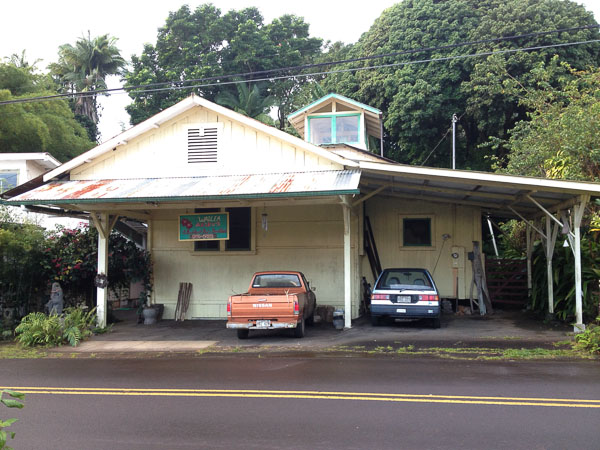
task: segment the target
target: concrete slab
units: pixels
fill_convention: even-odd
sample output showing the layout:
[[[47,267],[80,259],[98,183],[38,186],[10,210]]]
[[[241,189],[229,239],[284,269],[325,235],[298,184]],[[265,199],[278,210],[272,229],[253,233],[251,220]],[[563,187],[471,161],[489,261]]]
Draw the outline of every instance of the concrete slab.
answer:
[[[387,344],[449,347],[453,346],[482,345],[510,348],[535,347],[552,347],[554,342],[569,339],[571,328],[566,324],[545,323],[540,319],[520,311],[498,311],[492,316],[463,316],[449,315],[443,316],[441,329],[432,329],[427,321],[392,322],[374,328],[366,316],[354,321],[350,330],[336,330],[331,324],[323,323],[307,328],[305,338],[297,339],[287,330],[265,331],[252,331],[249,339],[239,340],[234,330],[227,330],[225,320],[190,320],[182,322],[164,320],[152,325],[137,324],[134,311],[117,311],[117,315],[122,321],[114,324],[112,332],[92,337],[77,347],[65,347],[58,351],[71,352],[179,352],[203,350],[214,346],[216,351],[220,349],[249,349],[287,351],[325,351],[341,346],[364,346],[368,348]]]

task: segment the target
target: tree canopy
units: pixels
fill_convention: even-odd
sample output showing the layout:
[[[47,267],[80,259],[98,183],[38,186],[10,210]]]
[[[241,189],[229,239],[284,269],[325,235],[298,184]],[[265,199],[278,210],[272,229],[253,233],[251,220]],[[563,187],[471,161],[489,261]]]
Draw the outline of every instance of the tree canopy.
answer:
[[[527,86],[531,82],[521,75],[527,74],[541,61],[547,61],[555,54],[575,68],[584,69],[598,62],[600,53],[598,44],[587,44],[465,58],[464,55],[594,39],[599,37],[598,29],[583,29],[576,31],[527,37],[448,48],[424,51],[362,63],[362,67],[389,64],[398,65],[331,75],[325,80],[326,88],[384,110],[387,155],[403,163],[422,164],[428,155],[447,134],[453,113],[459,115],[457,142],[457,167],[464,169],[489,169],[491,164],[487,158],[493,150],[479,147],[491,136],[503,138],[516,122],[525,118],[525,109],[515,97],[503,92],[498,78],[490,75],[490,67],[500,64],[511,74],[520,77]],[[433,0],[404,0],[383,12],[373,25],[349,51],[348,56],[355,58],[477,41],[497,37],[510,36],[597,24],[592,14],[573,1],[549,0],[456,0],[442,2]],[[427,159],[427,165],[450,167],[450,138]],[[503,156],[508,149],[496,146],[496,152]],[[446,60],[418,63],[428,59],[451,58]]]
[[[126,63],[116,45],[117,39],[106,34],[92,38],[88,30],[88,35],[80,37],[74,45],[66,44],[59,46],[59,58],[57,63],[50,64],[49,68],[52,74],[61,86],[63,92],[85,93],[105,89],[107,76],[120,74]],[[99,114],[96,94],[75,97],[74,110],[79,119],[86,127],[94,129],[99,120]],[[94,141],[97,136],[93,136]]]
[[[92,147],[93,143],[89,139],[85,129],[78,123],[66,100],[52,99],[53,100],[0,105],[0,152],[6,153],[11,152],[21,153],[28,152],[48,152],[62,162],[66,161]],[[0,101],[6,101],[37,96],[51,95],[57,93],[55,85],[47,75],[35,74],[35,66],[26,65],[20,68],[11,63],[0,63]]]
[[[244,82],[266,78],[262,71],[304,64],[310,62],[320,54],[322,39],[309,37],[309,27],[302,18],[287,14],[266,25],[258,9],[253,7],[237,11],[232,10],[224,14],[212,4],[203,4],[192,11],[187,5],[169,14],[164,26],[159,29],[156,45],[146,44],[141,56],[132,55],[132,70],[125,74],[126,87],[165,83],[153,88],[173,88],[168,90],[149,92],[130,90],[133,103],[127,107],[132,123],[136,124],[172,105],[194,92],[212,101],[222,92],[229,92],[234,96],[239,96],[237,88],[230,85],[217,85],[218,81],[235,81],[229,75],[254,72],[251,76],[244,77]],[[299,89],[301,81],[289,80],[266,81],[265,96],[273,96],[279,115],[279,127],[284,129],[286,113],[292,111],[293,97]],[[192,89],[179,89],[191,85],[200,85]],[[195,82],[189,80],[204,80]]]
[[[506,171],[513,174],[577,180],[600,181],[600,69],[596,68],[585,71],[576,71],[566,64],[558,65],[554,59],[549,66],[541,65],[532,71],[531,76],[536,82],[536,89],[527,89],[518,80],[509,78],[503,84],[506,90],[520,96],[520,104],[528,109],[528,119],[520,121],[510,132],[505,144],[510,151],[507,157]],[[558,79],[557,85],[551,85],[550,80]]]

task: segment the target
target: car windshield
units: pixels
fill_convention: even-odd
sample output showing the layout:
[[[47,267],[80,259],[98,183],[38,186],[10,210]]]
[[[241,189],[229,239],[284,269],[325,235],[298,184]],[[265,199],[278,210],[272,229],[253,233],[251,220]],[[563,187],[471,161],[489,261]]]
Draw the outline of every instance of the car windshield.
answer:
[[[256,288],[273,287],[300,287],[301,285],[298,275],[294,274],[262,274],[255,277],[252,287]]]
[[[421,270],[403,270],[389,270],[384,272],[378,282],[376,289],[422,289],[420,290],[429,289],[433,287],[427,274]]]

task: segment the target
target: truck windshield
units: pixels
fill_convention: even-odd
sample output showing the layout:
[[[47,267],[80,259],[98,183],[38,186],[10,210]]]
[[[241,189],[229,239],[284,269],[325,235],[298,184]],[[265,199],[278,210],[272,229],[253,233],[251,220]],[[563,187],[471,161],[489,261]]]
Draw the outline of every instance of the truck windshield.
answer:
[[[265,274],[261,275],[257,275],[254,280],[252,287],[256,288],[269,287],[300,287],[301,285],[298,275],[294,274]]]

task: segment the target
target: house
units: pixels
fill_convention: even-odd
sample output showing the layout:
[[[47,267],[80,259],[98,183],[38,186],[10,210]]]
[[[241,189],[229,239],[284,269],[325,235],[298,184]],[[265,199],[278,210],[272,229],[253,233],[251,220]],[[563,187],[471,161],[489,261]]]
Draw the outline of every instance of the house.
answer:
[[[344,309],[346,328],[361,313],[361,277],[372,282],[380,267],[398,266],[425,267],[432,272],[443,297],[468,299],[472,269],[467,257],[475,241],[481,241],[481,216],[486,213],[522,219],[549,239],[551,234],[542,232],[539,218],[545,217],[549,228],[572,218],[569,234],[576,252],[582,211],[591,195],[600,195],[599,184],[550,180],[400,165],[369,151],[381,141],[381,111],[332,93],[289,116],[303,140],[194,95],[47,173],[35,187],[9,193],[6,204],[48,206],[88,212],[99,232],[98,273],[107,272],[107,235],[120,217],[144,221],[148,227],[147,244],[153,255],[154,271],[153,302],[165,304],[164,317],[174,318],[179,282],[194,283],[188,318],[225,318],[228,295],[245,291],[253,272],[261,270],[301,270],[316,289],[318,302]],[[99,324],[106,323],[106,293],[98,287]],[[581,311],[581,281],[575,282]]]

